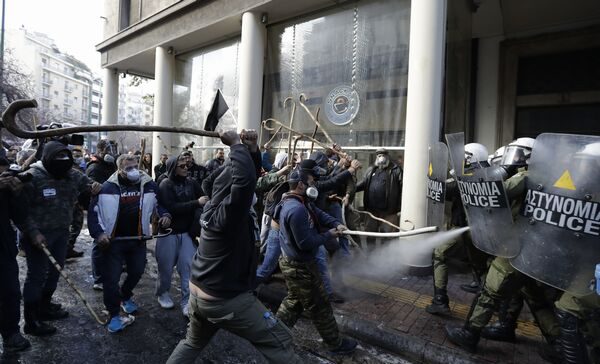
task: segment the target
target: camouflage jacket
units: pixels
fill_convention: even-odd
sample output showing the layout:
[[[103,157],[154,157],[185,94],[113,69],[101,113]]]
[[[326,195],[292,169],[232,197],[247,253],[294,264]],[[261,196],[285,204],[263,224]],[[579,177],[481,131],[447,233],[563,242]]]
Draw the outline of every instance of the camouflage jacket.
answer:
[[[27,234],[32,239],[36,234],[54,230],[68,230],[72,220],[72,215],[74,206],[80,193],[89,191],[92,180],[82,173],[71,168],[65,178],[56,179],[49,174],[43,166],[41,162],[35,162],[27,172],[33,176],[32,180],[24,186],[22,194],[23,201],[28,207],[28,215],[23,224],[19,225],[19,229]]]

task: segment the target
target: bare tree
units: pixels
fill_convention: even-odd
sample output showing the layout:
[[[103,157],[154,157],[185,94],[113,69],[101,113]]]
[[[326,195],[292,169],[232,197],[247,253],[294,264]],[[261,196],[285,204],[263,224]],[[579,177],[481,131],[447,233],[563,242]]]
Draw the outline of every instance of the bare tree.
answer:
[[[34,96],[33,83],[31,76],[23,71],[14,56],[12,49],[5,49],[2,67],[2,74],[0,78],[0,112],[3,112],[10,103],[18,99],[31,98]],[[20,127],[27,129],[31,129],[30,121],[35,114],[35,110],[27,110],[18,114],[16,120]],[[20,141],[20,139],[4,130],[3,137],[3,141],[10,141],[13,143]]]

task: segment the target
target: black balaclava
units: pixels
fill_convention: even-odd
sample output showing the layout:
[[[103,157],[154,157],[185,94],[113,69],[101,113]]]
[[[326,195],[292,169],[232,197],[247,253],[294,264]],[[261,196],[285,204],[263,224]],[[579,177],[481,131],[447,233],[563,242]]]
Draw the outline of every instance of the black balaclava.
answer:
[[[66,176],[68,172],[73,166],[73,158],[71,152],[66,145],[56,141],[51,141],[45,144],[42,156],[42,164],[47,171],[55,178],[62,178]],[[57,155],[63,151],[67,153],[68,158],[60,160],[55,159]]]

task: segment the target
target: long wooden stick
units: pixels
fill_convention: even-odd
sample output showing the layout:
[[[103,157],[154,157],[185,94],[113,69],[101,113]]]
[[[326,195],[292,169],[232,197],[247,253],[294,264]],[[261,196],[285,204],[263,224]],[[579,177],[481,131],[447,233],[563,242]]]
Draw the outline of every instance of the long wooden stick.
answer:
[[[318,117],[320,110],[318,107],[317,111],[316,116],[312,114],[312,113],[305,104],[306,97],[304,94],[300,94],[299,99],[300,106],[306,111],[313,121],[321,130],[324,135],[330,144],[331,142],[332,146],[335,143],[324,128],[323,128],[318,119]]]
[[[371,213],[367,211],[362,211],[358,210],[353,207],[350,206],[350,207],[353,211],[358,213],[361,214],[365,214],[369,216],[371,218],[375,220],[379,221],[388,225],[398,230],[400,230],[402,229],[398,226],[384,219],[376,217]]]
[[[61,136],[67,134],[93,132],[128,131],[153,132],[158,132],[179,133],[218,138],[220,133],[213,131],[206,131],[192,128],[176,127],[171,127],[152,125],[87,125],[71,127],[53,129],[29,131],[21,129],[15,122],[15,117],[18,111],[27,108],[37,107],[37,102],[31,98],[27,100],[17,100],[11,103],[6,109],[2,115],[2,123],[5,128],[15,136],[26,139],[34,139]]]
[[[82,301],[87,309],[96,321],[101,325],[105,325],[107,322],[99,318],[99,317],[93,309],[89,304],[81,292],[70,279],[52,255],[50,251],[48,250],[46,246],[42,246],[42,249],[47,256],[50,261],[72,289],[73,289]]]
[[[302,136],[306,139],[313,142],[317,145],[325,149],[332,149],[334,153],[341,157],[345,157],[347,153],[340,152],[329,146],[328,146],[312,137],[301,133],[291,129],[292,132]],[[290,131],[290,128],[282,123],[278,120],[273,118],[269,118],[262,121],[264,129],[271,131],[276,129],[268,126],[268,123],[272,122],[280,126],[284,129]]]

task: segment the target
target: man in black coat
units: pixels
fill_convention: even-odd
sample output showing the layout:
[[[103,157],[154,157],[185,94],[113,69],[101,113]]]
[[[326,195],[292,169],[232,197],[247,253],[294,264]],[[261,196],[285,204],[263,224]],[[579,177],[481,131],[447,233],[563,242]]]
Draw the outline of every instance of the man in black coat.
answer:
[[[222,328],[248,340],[261,352],[270,363],[301,363],[300,359],[294,354],[292,347],[292,339],[289,329],[274,316],[251,292],[253,286],[257,264],[255,224],[252,218],[251,210],[257,177],[261,164],[260,154],[257,145],[257,133],[252,130],[247,132],[243,130],[240,137],[234,130],[220,134],[222,142],[231,147],[229,158],[219,176],[215,178],[211,191],[211,198],[205,207],[201,219],[202,229],[200,243],[192,264],[192,275],[190,285],[190,322],[186,339],[181,341],[171,355],[167,363],[193,363],[216,332]]]
[[[0,277],[3,277],[0,281],[0,333],[3,339],[3,352],[21,351],[29,347],[30,343],[21,335],[19,326],[21,294],[19,282],[19,269],[16,259],[17,251],[15,231],[11,224],[11,219],[14,223],[23,224],[26,214],[25,205],[20,199],[20,194],[23,184],[9,172],[5,172],[0,177],[0,225]]]

